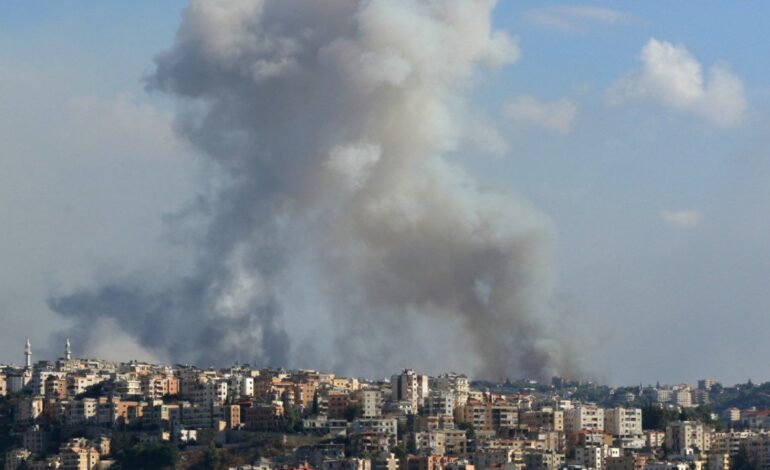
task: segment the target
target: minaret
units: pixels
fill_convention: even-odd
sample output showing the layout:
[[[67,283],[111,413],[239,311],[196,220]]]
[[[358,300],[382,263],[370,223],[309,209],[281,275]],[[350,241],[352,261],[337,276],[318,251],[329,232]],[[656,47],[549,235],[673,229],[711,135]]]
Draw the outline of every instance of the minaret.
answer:
[[[71,351],[70,339],[67,336],[65,344],[64,356],[65,360],[70,361],[72,356]]]
[[[26,344],[24,352],[25,356],[25,360],[26,368],[30,369],[31,365],[31,354],[32,356],[31,344],[29,338],[27,338]]]

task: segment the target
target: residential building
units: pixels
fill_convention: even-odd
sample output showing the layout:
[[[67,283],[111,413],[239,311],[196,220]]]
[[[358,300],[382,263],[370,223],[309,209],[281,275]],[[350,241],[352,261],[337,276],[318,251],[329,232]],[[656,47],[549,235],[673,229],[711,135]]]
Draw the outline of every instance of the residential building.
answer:
[[[697,449],[701,451],[708,451],[710,448],[710,436],[707,432],[703,423],[695,421],[677,421],[669,424],[666,429],[666,446],[669,450],[680,453],[684,453],[688,449]]]

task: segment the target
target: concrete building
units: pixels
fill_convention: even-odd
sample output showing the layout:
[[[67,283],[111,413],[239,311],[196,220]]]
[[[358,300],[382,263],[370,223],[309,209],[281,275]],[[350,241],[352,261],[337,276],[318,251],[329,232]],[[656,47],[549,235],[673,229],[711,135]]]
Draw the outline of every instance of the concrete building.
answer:
[[[673,396],[673,401],[676,405],[687,408],[693,406],[692,395],[692,391],[688,388],[682,388],[674,391]]]
[[[741,410],[735,407],[731,407],[724,410],[722,414],[721,418],[729,424],[735,423],[741,420]]]
[[[604,430],[616,438],[642,436],[642,413],[641,409],[635,408],[625,408],[619,407],[604,410]]]
[[[440,390],[434,390],[429,393],[427,404],[427,411],[429,415],[434,416],[443,415],[448,416],[452,416],[453,414],[456,401],[453,393],[451,392]]]
[[[526,470],[558,470],[565,462],[565,455],[557,452],[530,452],[524,455],[525,466]]]
[[[99,450],[85,439],[79,438],[71,441],[64,445],[60,451],[62,466],[62,470],[93,470],[97,467],[101,459]]]
[[[695,421],[677,421],[669,424],[666,429],[666,445],[669,450],[678,453],[683,454],[689,449],[697,449],[701,451],[708,451],[710,448],[710,435],[706,431],[705,427],[702,423]]]
[[[715,385],[718,383],[715,379],[702,379],[697,381],[698,389],[703,390],[709,390]]]
[[[461,455],[465,455],[467,451],[467,437],[465,431],[459,430],[431,430],[414,433],[415,444],[418,452],[431,455],[450,455],[454,456]]]
[[[585,447],[578,447],[574,449],[575,453],[575,461],[578,465],[582,465],[583,467],[598,470],[603,470],[604,466],[603,464],[604,458],[603,448],[598,446],[587,446]]]
[[[359,392],[360,401],[362,410],[362,417],[367,418],[372,418],[379,417],[382,413],[382,392],[378,389],[364,389]]]
[[[564,425],[565,431],[568,435],[577,433],[583,430],[604,431],[604,409],[592,404],[584,404],[575,407],[564,412]]]
[[[193,389],[190,395],[193,402],[200,404],[224,404],[227,399],[228,388],[228,384],[226,380],[208,380]]]
[[[644,470],[691,470],[689,463],[685,462],[675,462],[657,462],[649,463],[645,465]]]
[[[344,459],[331,459],[322,461],[320,468],[320,470],[372,470],[371,459],[351,458],[346,458]]]
[[[706,389],[697,389],[692,392],[692,400],[695,405],[705,405],[709,404],[710,400],[709,395],[709,391]]]
[[[463,406],[468,402],[470,391],[470,385],[467,376],[461,374],[451,373],[438,375],[435,382],[436,384],[435,388],[438,390],[452,393],[455,400],[454,406],[457,407]]]
[[[756,435],[756,433],[752,431],[732,431],[728,432],[714,432],[710,434],[710,452],[717,454],[726,453],[734,456],[738,454],[740,447],[746,443],[750,438]]]
[[[396,418],[361,418],[354,421],[352,427],[354,432],[365,431],[373,431],[390,437],[397,438],[398,422]],[[393,441],[395,444],[395,439]]]
[[[351,404],[350,394],[346,391],[334,391],[327,394],[327,415],[331,418],[344,418],[348,409]]]
[[[661,431],[656,431],[644,431],[645,443],[646,447],[653,449],[661,448],[665,443],[665,432]]]
[[[634,453],[612,457],[607,457],[605,460],[605,470],[643,470],[647,461],[647,457],[648,456]]]
[[[505,428],[512,429],[518,424],[518,407],[505,401],[470,401],[463,407],[456,410],[455,417],[458,423],[463,423],[470,424],[478,431],[498,431]]]
[[[673,393],[672,389],[664,388],[656,388],[655,391],[655,398],[657,403],[663,404],[668,403],[672,401]]]
[[[399,375],[393,375],[391,378],[391,401],[404,401],[409,402],[412,410],[416,413],[419,407],[423,405],[428,396],[429,390],[429,377],[425,375],[417,374],[414,370],[406,369]]]
[[[452,460],[450,457],[436,456],[407,456],[402,459],[400,465],[400,470],[438,470],[442,469]]]
[[[730,470],[730,454],[726,453],[718,453],[710,452],[707,458],[707,470]]]
[[[564,411],[559,410],[555,410],[548,408],[550,409],[536,410],[528,410],[520,413],[520,421],[521,423],[541,430],[563,432],[564,430]]]
[[[17,403],[15,420],[17,423],[30,425],[36,422],[43,412],[44,406],[44,400],[42,396],[24,396],[19,399]]]
[[[21,448],[19,449],[13,449],[6,452],[5,457],[5,470],[15,470],[25,463],[29,459],[31,455],[30,451],[26,449]]]

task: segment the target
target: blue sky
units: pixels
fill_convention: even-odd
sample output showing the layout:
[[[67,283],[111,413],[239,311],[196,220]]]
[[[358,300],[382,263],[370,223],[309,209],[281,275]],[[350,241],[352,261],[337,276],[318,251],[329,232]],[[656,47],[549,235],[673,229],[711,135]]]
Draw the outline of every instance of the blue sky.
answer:
[[[760,359],[770,353],[765,331],[770,331],[770,242],[768,120],[770,63],[765,57],[770,37],[764,25],[770,6],[762,1],[735,6],[733,2],[518,2],[502,0],[495,13],[494,25],[517,37],[523,54],[518,63],[480,77],[472,102],[498,132],[508,148],[496,156],[457,155],[462,164],[487,185],[525,196],[551,218],[557,231],[556,258],[559,294],[573,322],[586,332],[584,356],[598,378],[616,383],[691,381],[708,375],[726,381],[770,379],[770,365]],[[66,324],[44,307],[47,292],[84,285],[107,273],[149,264],[169,270],[163,216],[178,211],[200,190],[202,170],[194,152],[171,136],[171,104],[159,96],[146,94],[141,78],[151,70],[153,57],[172,43],[184,1],[0,2],[0,141],[5,142],[0,161],[0,226],[0,237],[0,319],[11,327],[0,330],[0,361],[18,362],[24,335],[30,335],[41,353],[60,349],[47,343],[48,335]],[[683,101],[663,84],[645,79],[642,52],[652,38],[699,63],[702,69],[706,97]],[[719,119],[736,108],[709,104],[710,67],[721,64],[741,86],[745,104],[736,120],[721,125]],[[612,88],[627,79],[632,90],[611,103]],[[122,339],[114,339],[130,353],[133,345]]]

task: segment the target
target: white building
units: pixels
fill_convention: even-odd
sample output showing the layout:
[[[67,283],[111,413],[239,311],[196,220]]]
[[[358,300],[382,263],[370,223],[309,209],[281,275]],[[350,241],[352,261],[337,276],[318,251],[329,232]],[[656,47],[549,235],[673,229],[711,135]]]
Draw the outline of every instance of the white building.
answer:
[[[440,390],[430,391],[427,402],[428,414],[432,416],[440,416],[438,415],[452,416],[456,402],[454,394],[451,392]]]
[[[203,404],[221,404],[226,401],[228,394],[228,384],[226,380],[209,380],[194,389],[191,394],[191,398],[194,403]]]
[[[229,396],[232,400],[236,400],[244,398],[254,398],[254,379],[255,378],[241,375],[235,375],[228,378],[227,383],[228,390],[226,396]]]
[[[360,392],[362,412],[362,416],[365,418],[375,418],[381,416],[382,402],[381,390],[377,389],[367,389]]]
[[[575,448],[575,459],[576,463],[590,469],[603,470],[604,454],[602,447],[596,446],[586,446],[584,447],[579,447]]]
[[[397,424],[398,422],[396,418],[360,418],[353,422],[353,430],[356,432],[367,430],[373,431],[388,436],[393,436],[397,437]]]
[[[464,375],[453,373],[446,373],[438,376],[436,380],[436,389],[446,392],[450,392],[453,394],[455,401],[454,407],[463,406],[468,402],[470,392],[470,386],[468,378]]]
[[[592,404],[583,404],[564,411],[564,425],[566,434],[575,434],[583,430],[604,431],[604,409]]]
[[[604,430],[617,438],[629,437],[633,437],[642,435],[642,413],[641,409],[635,408],[625,408],[619,407],[604,410]]]
[[[703,423],[695,421],[677,421],[669,424],[666,429],[666,446],[671,451],[683,454],[689,449],[697,448],[701,451],[708,451],[710,448],[710,434],[707,432]]]
[[[410,408],[414,414],[419,406],[423,405],[429,393],[429,377],[425,375],[421,375],[410,369],[406,369],[399,375],[393,375],[391,379],[391,401],[406,401],[410,403]]]
[[[692,407],[692,391],[688,388],[681,388],[674,391],[673,398],[674,403],[679,406],[684,407]]]

